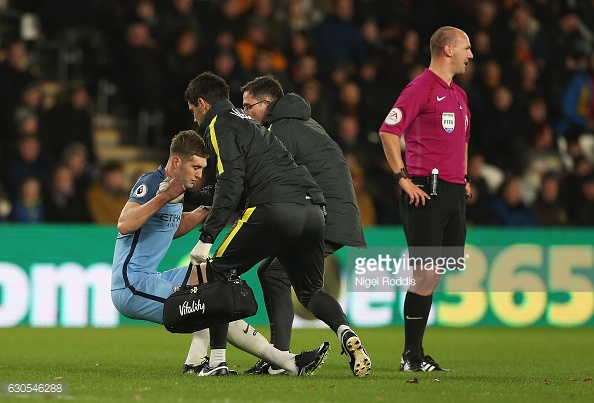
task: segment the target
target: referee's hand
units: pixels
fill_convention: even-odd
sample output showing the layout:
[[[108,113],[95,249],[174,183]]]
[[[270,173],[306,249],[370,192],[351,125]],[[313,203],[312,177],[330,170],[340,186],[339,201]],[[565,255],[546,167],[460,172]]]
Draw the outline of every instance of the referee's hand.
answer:
[[[412,180],[404,178],[399,179],[399,184],[403,191],[406,192],[410,199],[409,204],[413,204],[418,207],[419,203],[424,206],[427,199],[431,199],[430,196],[419,187],[412,182]]]

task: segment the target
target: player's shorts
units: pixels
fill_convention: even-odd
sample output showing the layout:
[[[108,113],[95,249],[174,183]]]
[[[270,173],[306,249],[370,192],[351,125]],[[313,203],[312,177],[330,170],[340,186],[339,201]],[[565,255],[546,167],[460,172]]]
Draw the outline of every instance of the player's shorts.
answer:
[[[129,318],[149,321],[162,324],[163,306],[165,301],[174,291],[174,287],[181,285],[187,272],[187,266],[175,268],[161,273],[137,275],[127,288],[110,291],[113,303],[120,313]]]

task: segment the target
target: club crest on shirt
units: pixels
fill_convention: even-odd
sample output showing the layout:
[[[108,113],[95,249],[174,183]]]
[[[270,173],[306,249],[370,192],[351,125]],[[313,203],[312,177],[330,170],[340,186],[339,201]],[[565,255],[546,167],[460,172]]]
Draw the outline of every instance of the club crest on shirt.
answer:
[[[146,185],[147,184],[141,184],[135,191],[135,196],[138,197],[142,197],[147,194],[148,189]]]
[[[455,117],[454,113],[448,113],[444,112],[443,114],[442,112],[442,126],[446,132],[450,133],[454,130],[455,126]]]
[[[393,108],[388,114],[386,118],[385,119],[385,123],[389,125],[395,125],[399,123],[402,119],[402,111],[398,108]]]

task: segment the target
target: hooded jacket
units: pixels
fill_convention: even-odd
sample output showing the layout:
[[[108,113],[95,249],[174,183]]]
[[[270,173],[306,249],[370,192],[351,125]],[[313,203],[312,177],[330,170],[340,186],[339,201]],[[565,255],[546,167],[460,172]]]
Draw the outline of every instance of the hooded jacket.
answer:
[[[339,146],[316,121],[311,118],[311,108],[309,103],[297,94],[289,93],[269,104],[267,114],[262,122],[284,145],[293,156],[296,163],[307,168],[323,192],[327,210],[325,239],[337,243],[357,247],[367,247],[362,229],[360,216],[349,167]]]
[[[198,132],[203,136],[216,177],[216,181],[212,206],[203,227],[202,231],[215,239],[228,221],[244,194],[246,208],[268,203],[295,203],[303,205],[307,203],[306,196],[310,197],[315,204],[324,204],[324,195],[306,168],[297,165],[291,155],[273,134],[238,108],[234,108],[230,101],[225,99],[216,102],[206,114]]]

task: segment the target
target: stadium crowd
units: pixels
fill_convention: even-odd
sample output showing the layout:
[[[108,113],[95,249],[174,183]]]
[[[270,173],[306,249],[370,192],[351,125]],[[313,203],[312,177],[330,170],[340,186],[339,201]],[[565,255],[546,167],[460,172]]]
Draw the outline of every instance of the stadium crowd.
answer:
[[[468,167],[474,197],[467,200],[467,219],[470,225],[536,226],[594,225],[594,6],[590,0],[403,0],[100,0],[85,2],[74,0],[23,0],[0,2],[5,11],[0,23],[0,221],[27,222],[114,222],[129,194],[121,161],[98,161],[93,144],[93,122],[97,109],[97,82],[105,79],[116,87],[110,113],[136,118],[140,113],[164,117],[151,146],[160,147],[179,131],[195,127],[183,97],[188,81],[207,69],[224,78],[231,87],[231,102],[241,106],[241,86],[253,78],[271,73],[280,81],[286,92],[297,92],[311,104],[312,115],[341,147],[349,164],[364,225],[399,224],[398,188],[383,152],[377,131],[401,90],[429,64],[429,36],[438,26],[453,25],[467,31],[474,55],[464,75],[455,79],[466,90],[472,115]],[[62,99],[50,108],[44,106],[43,82],[63,75],[60,53],[74,55],[66,65],[69,72]]]

